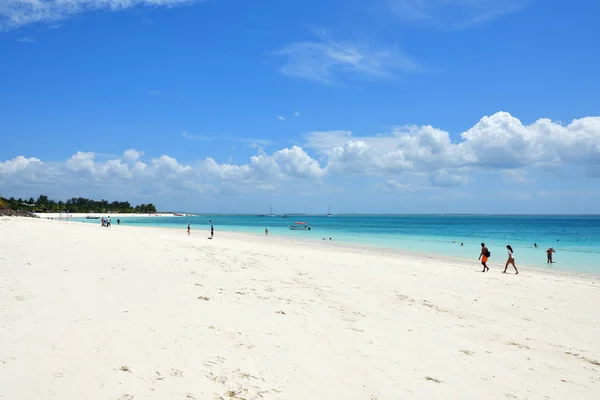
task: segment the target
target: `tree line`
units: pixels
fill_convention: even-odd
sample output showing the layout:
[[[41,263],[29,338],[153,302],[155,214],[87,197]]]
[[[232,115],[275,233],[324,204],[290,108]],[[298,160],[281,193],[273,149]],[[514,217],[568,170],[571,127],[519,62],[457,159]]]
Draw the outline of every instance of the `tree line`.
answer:
[[[81,197],[77,198],[72,198],[65,201],[57,201],[49,199],[47,195],[40,195],[36,201],[34,198],[24,199],[6,198],[0,197],[0,208],[9,208],[13,210],[22,210],[34,212],[55,212],[78,213],[105,213],[109,212],[118,213],[156,213],[156,208],[152,203],[133,206],[127,201],[114,201],[110,202],[103,199],[98,201]]]

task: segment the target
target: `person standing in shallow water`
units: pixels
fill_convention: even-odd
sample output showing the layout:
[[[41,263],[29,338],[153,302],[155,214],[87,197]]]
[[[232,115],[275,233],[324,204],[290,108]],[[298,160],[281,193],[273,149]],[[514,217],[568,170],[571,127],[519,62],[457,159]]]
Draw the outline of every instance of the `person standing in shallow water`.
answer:
[[[519,273],[515,264],[515,261],[512,247],[509,245],[506,246],[508,253],[508,258],[505,266],[505,270],[502,272],[506,274],[509,263],[510,265],[511,263],[517,274]]]
[[[547,263],[554,263],[553,260],[553,253],[556,251],[552,248],[550,248],[546,251],[547,253]]]
[[[487,263],[488,259],[489,259],[490,253],[488,249],[484,243],[481,243],[482,250],[481,251],[479,258],[481,261],[482,266],[483,264],[483,268],[482,272],[485,272],[489,270],[489,268],[486,263]]]
[[[188,222],[187,229],[187,235],[189,236],[191,233],[191,228],[189,223]]]

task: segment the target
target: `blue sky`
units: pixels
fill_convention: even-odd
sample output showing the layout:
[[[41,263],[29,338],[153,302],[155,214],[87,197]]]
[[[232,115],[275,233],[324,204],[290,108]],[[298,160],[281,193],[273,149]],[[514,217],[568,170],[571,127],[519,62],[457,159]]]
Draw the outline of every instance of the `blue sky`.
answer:
[[[600,4],[596,1],[430,0],[266,1],[97,0],[43,1],[7,0],[0,5],[0,186],[3,196],[28,197],[44,193],[56,198],[80,196],[156,203],[160,209],[214,212],[267,212],[271,205],[279,212],[324,212],[330,204],[335,212],[600,213],[600,89],[598,48]]]

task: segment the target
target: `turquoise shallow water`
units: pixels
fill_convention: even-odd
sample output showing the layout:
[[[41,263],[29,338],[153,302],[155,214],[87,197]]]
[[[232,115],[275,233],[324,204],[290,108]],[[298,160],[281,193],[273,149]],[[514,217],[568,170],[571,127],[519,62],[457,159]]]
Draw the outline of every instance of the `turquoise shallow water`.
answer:
[[[517,264],[541,267],[550,270],[568,270],[596,274],[600,274],[600,216],[486,216],[464,215],[337,215],[330,218],[319,216],[264,217],[243,215],[205,215],[199,216],[152,218],[121,218],[121,223],[130,226],[140,226],[178,228],[184,230],[189,222],[194,232],[209,229],[211,220],[214,225],[216,234],[222,230],[264,234],[264,229],[268,227],[270,235],[287,236],[318,240],[331,237],[333,241],[420,253],[424,253],[469,259],[477,263],[481,242],[485,242],[491,251],[490,266],[503,266],[506,260],[505,246],[509,244],[513,247]],[[307,222],[312,227],[312,231],[291,231],[288,226],[297,221]],[[554,264],[547,265],[545,250],[551,246],[555,249]],[[85,222],[99,224],[99,220],[82,220]],[[535,242],[540,248],[533,248]],[[115,217],[112,225],[116,225]]]

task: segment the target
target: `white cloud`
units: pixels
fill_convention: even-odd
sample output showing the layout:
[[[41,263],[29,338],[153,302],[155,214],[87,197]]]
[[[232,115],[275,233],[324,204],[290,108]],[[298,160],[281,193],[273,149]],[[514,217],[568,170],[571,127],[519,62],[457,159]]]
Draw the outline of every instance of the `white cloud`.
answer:
[[[417,64],[395,48],[380,49],[364,44],[332,41],[324,31],[315,31],[318,40],[312,41],[301,41],[292,43],[277,52],[286,60],[280,70],[284,75],[311,80],[322,83],[329,84],[337,82],[343,78],[350,77],[372,79],[389,78],[398,73],[416,72],[420,69]]]
[[[134,149],[127,149],[121,157],[117,156],[107,160],[99,160],[94,152],[78,152],[63,162],[49,161],[45,163],[36,158],[26,158],[22,156],[0,163],[0,187],[9,189],[35,185],[43,189],[45,184],[54,189],[59,188],[69,191],[75,190],[79,192],[86,189],[102,187],[109,191],[115,188],[132,191],[153,191],[171,193],[175,190],[188,190],[205,191],[213,193],[221,189],[232,193],[237,186],[241,190],[249,190],[253,187],[272,188],[285,181],[321,179],[325,174],[325,170],[300,147],[280,149],[269,155],[263,152],[251,157],[246,165],[238,165],[227,163],[221,164],[210,158],[188,165],[183,164],[173,157],[166,155],[142,161],[143,153]]]
[[[274,144],[271,140],[263,139],[256,139],[239,137],[235,137],[215,135],[203,135],[191,134],[187,132],[182,132],[182,137],[189,140],[196,141],[204,142],[219,141],[225,141],[243,143],[251,145],[259,145],[264,147],[273,145]]]
[[[123,154],[122,159],[129,162],[134,162],[138,161],[143,154],[143,152],[138,151],[135,149],[127,149]]]
[[[493,173],[485,179],[495,179],[499,174],[509,183],[535,184],[529,176],[531,172],[542,173],[550,166],[570,171],[570,175],[579,174],[581,179],[600,175],[600,117],[589,117],[575,120],[565,126],[543,118],[527,126],[506,112],[501,112],[483,118],[472,127],[458,136],[459,140],[452,140],[448,132],[429,126],[408,126],[396,128],[387,134],[355,137],[348,131],[316,132],[308,135],[304,147],[294,146],[267,153],[259,144],[254,145],[258,151],[243,164],[221,163],[211,158],[185,164],[168,155],[152,158],[135,149],[125,150],[122,155],[100,157],[94,152],[78,152],[65,161],[59,162],[21,156],[0,163],[0,187],[4,189],[45,185],[51,188],[65,188],[65,192],[93,187],[107,190],[117,187],[124,190],[171,194],[175,191],[196,191],[200,193],[218,193],[251,192],[263,188],[276,191],[287,185],[306,186],[329,182],[347,182],[347,178],[356,178],[354,182],[364,182],[366,178],[382,182],[379,186],[388,191],[409,191],[424,187],[453,187],[481,181],[483,173]]]
[[[33,43],[35,41],[34,37],[28,36],[23,36],[25,37],[21,37],[16,40],[17,42],[26,43]]]
[[[0,31],[12,30],[27,25],[38,22],[53,22],[66,19],[77,14],[95,11],[118,11],[140,6],[158,7],[156,6],[171,7],[202,2],[206,0],[3,0],[0,4]]]
[[[0,162],[0,173],[5,174],[9,174],[17,172],[26,169],[32,165],[41,165],[42,163],[40,159],[34,158],[27,158],[23,156],[19,156],[11,160],[9,160],[4,162]]]
[[[394,129],[390,133],[355,138],[350,131],[313,132],[307,136],[305,147],[319,152],[327,161],[327,171],[333,174],[376,175],[427,174],[429,182],[434,185],[451,186],[468,182],[465,175],[472,171],[497,171],[535,167],[555,167],[565,165],[582,165],[590,171],[589,175],[594,175],[593,166],[600,166],[600,117],[589,117],[576,120],[566,126],[543,118],[530,125],[524,125],[516,118],[505,112],[500,112],[488,117],[484,117],[474,126],[460,135],[461,141],[453,143],[448,132],[429,126],[407,126]]]
[[[444,30],[458,30],[467,29],[517,11],[527,6],[531,0],[387,0],[393,13],[399,18],[403,20]]]
[[[401,183],[394,179],[387,180],[383,185],[379,185],[381,188],[387,191],[398,192],[416,192],[417,190],[409,185]]]
[[[278,119],[282,121],[285,120],[285,117],[280,115],[279,114]]]

